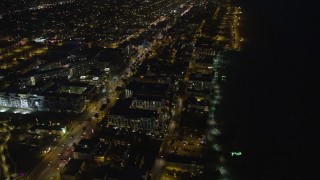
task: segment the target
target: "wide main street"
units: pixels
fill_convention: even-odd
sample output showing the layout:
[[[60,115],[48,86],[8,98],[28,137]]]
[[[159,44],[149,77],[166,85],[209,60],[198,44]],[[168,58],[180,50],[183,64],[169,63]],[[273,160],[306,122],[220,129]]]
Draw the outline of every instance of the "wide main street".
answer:
[[[96,122],[90,121],[85,121],[93,116],[97,112],[92,110],[88,111],[80,117],[79,122],[84,122],[81,124],[77,123],[73,123],[70,129],[62,138],[58,143],[57,146],[52,148],[31,172],[31,173],[27,175],[26,179],[34,180],[39,179],[39,180],[48,179],[60,179],[60,168],[61,161],[60,156],[64,154],[68,151],[73,151],[73,144],[78,142],[82,139],[84,134],[83,127],[90,127],[94,130],[96,127]],[[87,137],[91,132],[91,129],[86,128],[86,133]],[[72,154],[69,153],[70,159]]]

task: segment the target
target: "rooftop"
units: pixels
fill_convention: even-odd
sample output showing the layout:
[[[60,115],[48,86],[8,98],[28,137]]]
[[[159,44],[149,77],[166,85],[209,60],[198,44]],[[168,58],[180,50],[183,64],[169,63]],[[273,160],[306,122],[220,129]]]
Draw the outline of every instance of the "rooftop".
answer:
[[[123,58],[122,50],[121,49],[113,48],[107,48],[105,49],[100,53],[98,57],[96,57],[99,61],[108,62],[114,62],[121,61]]]
[[[126,99],[124,99],[118,100],[116,104],[112,107],[109,113],[109,115],[120,115],[124,116],[128,118],[134,118],[132,119],[141,118],[158,118],[159,116],[157,112],[158,111],[150,110],[136,109],[130,108],[131,102],[132,104],[132,99],[130,98]]]
[[[74,150],[74,152],[77,152],[89,154],[94,150],[92,148],[79,145],[77,145]]]
[[[78,145],[90,147],[92,147],[97,143],[95,141],[88,139],[81,139],[78,144]]]
[[[133,98],[135,100],[140,100],[155,101],[160,101],[164,99],[163,97],[157,96],[142,95],[134,95]]]
[[[211,82],[213,77],[213,75],[211,74],[207,74],[195,73],[191,73],[189,79],[191,80],[200,81],[204,81]]]
[[[61,131],[65,128],[67,128],[63,125],[47,125],[35,124],[28,130],[33,131],[34,131],[38,129],[51,131],[52,130]]]
[[[63,174],[68,175],[73,175],[73,176],[77,174],[79,171],[84,162],[83,160],[73,159],[72,158],[69,162],[64,168],[62,172]]]
[[[213,56],[207,56],[200,58],[196,60],[196,63],[203,63],[212,64],[213,62]]]
[[[167,94],[169,86],[168,84],[150,83],[145,83],[133,81],[127,86],[126,90],[127,89],[128,89],[132,90],[135,95],[160,95],[164,96]]]

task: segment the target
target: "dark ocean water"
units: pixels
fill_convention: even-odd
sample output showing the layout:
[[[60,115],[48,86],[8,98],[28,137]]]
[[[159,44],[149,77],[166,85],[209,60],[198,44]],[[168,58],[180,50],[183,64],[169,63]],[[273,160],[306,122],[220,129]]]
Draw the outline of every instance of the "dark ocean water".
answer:
[[[229,65],[229,79],[226,92],[225,115],[231,136],[231,143],[243,150],[244,154],[242,158],[234,162],[235,174],[241,179],[267,179],[307,179],[315,174],[313,162],[315,155],[313,149],[318,142],[316,132],[316,126],[310,125],[316,121],[309,112],[317,107],[315,103],[313,92],[308,85],[307,81],[317,82],[317,66],[310,65],[319,60],[318,32],[315,27],[317,23],[317,14],[313,5],[308,3],[290,1],[286,2],[281,2],[273,0],[267,1],[251,1],[242,1],[245,15],[243,33],[249,40],[239,58]]]

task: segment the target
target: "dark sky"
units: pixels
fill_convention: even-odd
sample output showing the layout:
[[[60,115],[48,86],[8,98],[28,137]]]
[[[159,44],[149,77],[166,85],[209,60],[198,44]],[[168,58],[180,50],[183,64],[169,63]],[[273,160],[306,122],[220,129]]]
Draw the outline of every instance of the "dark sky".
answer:
[[[235,87],[240,89],[244,98],[237,100],[247,107],[240,110],[239,117],[243,119],[246,124],[244,128],[247,132],[239,132],[239,136],[243,137],[242,141],[250,154],[244,162],[246,169],[241,170],[243,179],[305,179],[315,173],[313,169],[317,166],[310,165],[315,156],[312,150],[318,144],[316,127],[311,125],[315,120],[309,112],[319,106],[313,104],[314,95],[306,82],[311,80],[315,86],[317,79],[317,66],[312,66],[311,63],[319,60],[318,32],[315,27],[317,23],[317,15],[316,6],[309,3],[292,1],[283,2],[275,0],[263,1],[242,1],[248,16],[245,23],[247,36],[250,40],[243,55],[244,60],[242,65],[243,71],[239,70],[234,82],[242,82],[239,86]]]

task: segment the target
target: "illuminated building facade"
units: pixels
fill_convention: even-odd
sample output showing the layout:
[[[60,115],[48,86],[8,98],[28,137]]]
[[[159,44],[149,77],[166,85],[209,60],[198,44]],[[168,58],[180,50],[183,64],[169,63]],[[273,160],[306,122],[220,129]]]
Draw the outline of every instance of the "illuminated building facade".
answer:
[[[119,128],[129,128],[133,130],[134,131],[140,131],[140,130],[144,131],[148,133],[161,132],[164,130],[164,124],[163,120],[157,111],[153,110],[141,109],[135,109],[131,107],[132,102],[134,101],[130,98],[127,99],[119,100],[115,106],[111,109],[108,115],[108,125],[112,125]]]

